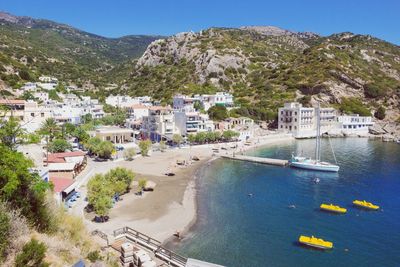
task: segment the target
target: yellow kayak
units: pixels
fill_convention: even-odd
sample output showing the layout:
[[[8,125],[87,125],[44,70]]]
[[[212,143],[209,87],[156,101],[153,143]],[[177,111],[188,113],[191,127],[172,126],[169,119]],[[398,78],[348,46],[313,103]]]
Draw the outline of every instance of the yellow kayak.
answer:
[[[356,206],[368,209],[374,210],[378,210],[380,207],[364,200],[363,201],[359,200],[355,200],[354,199],[353,204]]]
[[[309,246],[321,249],[332,249],[333,247],[333,243],[328,241],[324,241],[323,239],[317,238],[313,236],[310,237],[301,235],[299,238],[299,243]]]
[[[346,213],[347,211],[347,209],[346,208],[342,208],[342,207],[331,204],[321,204],[320,207],[321,210],[337,213]]]

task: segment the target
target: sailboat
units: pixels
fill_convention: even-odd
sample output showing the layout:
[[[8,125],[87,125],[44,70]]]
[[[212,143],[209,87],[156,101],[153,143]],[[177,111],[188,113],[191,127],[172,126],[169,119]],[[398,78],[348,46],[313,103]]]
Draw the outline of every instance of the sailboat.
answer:
[[[290,161],[290,166],[292,167],[310,170],[330,172],[339,172],[339,166],[328,162],[321,161],[321,138],[320,127],[321,129],[320,122],[320,108],[318,103],[317,114],[317,123],[316,138],[315,159],[313,159],[301,156],[296,156],[292,155],[292,159]],[[336,164],[337,164],[335,155],[332,147],[331,147],[335,160]]]

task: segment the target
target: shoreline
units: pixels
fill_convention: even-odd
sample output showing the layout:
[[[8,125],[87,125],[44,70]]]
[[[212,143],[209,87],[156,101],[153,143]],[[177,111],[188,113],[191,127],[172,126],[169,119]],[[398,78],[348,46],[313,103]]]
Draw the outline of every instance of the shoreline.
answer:
[[[174,234],[179,231],[181,237],[185,238],[193,229],[198,219],[198,182],[202,175],[202,170],[211,162],[219,158],[223,153],[231,153],[239,149],[244,151],[295,140],[292,136],[284,135],[275,135],[257,138],[253,138],[249,146],[244,142],[202,145],[169,150],[165,152],[155,152],[149,157],[139,157],[131,161],[108,162],[107,166],[103,163],[92,163],[95,170],[91,177],[96,173],[103,173],[114,167],[127,167],[136,173],[136,181],[143,178],[157,182],[154,192],[145,192],[143,196],[135,196],[136,185],[132,188],[131,192],[122,196],[122,201],[116,203],[110,212],[110,221],[103,223],[96,223],[91,220],[93,214],[82,214],[88,231],[99,230],[111,236],[114,230],[127,226],[151,236],[166,245],[176,242],[177,238]],[[198,156],[201,161],[191,161],[189,165],[179,166],[175,163],[183,159],[187,160],[191,156]],[[174,172],[175,176],[164,176],[166,169]],[[219,148],[219,153],[214,153],[213,148]],[[79,188],[85,192],[85,183]],[[222,146],[232,146],[222,151]],[[238,144],[237,148],[232,148],[233,144]]]

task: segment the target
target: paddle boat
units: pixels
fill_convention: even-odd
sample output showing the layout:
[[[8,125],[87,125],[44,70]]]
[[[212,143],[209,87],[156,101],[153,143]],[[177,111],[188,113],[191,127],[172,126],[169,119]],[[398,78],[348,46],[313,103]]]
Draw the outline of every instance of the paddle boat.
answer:
[[[321,210],[328,211],[330,212],[343,214],[347,212],[347,210],[346,208],[342,208],[342,207],[331,204],[321,204],[320,207]]]
[[[378,210],[380,207],[364,200],[360,201],[362,200],[354,200],[353,203],[355,206],[367,209],[374,210]]]
[[[304,245],[316,248],[325,250],[328,249],[332,249],[333,247],[333,243],[313,236],[310,237],[301,235],[299,238],[299,243]]]

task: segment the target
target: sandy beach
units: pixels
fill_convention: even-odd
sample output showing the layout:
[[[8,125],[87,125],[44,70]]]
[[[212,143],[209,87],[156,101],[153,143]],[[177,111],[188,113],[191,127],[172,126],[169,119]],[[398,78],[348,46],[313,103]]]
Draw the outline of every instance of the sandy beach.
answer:
[[[135,184],[130,192],[122,196],[122,201],[117,202],[110,212],[108,222],[102,223],[96,223],[92,221],[94,213],[84,214],[80,211],[87,203],[83,202],[72,209],[72,211],[84,216],[89,232],[98,229],[111,236],[114,230],[127,226],[144,233],[162,242],[169,240],[177,230],[182,236],[196,220],[196,185],[195,178],[197,171],[209,161],[218,157],[222,154],[244,151],[282,142],[291,142],[292,137],[279,135],[262,138],[256,138],[246,143],[240,141],[234,149],[236,143],[224,144],[216,144],[187,147],[178,149],[171,149],[164,152],[155,152],[149,157],[143,157],[139,156],[132,161],[118,160],[111,162],[90,162],[89,166],[82,175],[87,177],[80,179],[87,180],[96,173],[103,173],[114,167],[123,167],[133,170],[136,174],[135,181],[144,178],[157,184],[153,192],[146,192],[141,196],[136,195],[137,189]],[[86,195],[86,181],[81,186],[79,190]],[[190,156],[197,156],[200,161],[190,161]],[[176,176],[165,176],[166,171],[174,172]],[[177,161],[186,161],[187,164],[183,166],[177,165]],[[219,148],[219,153],[212,149]]]

